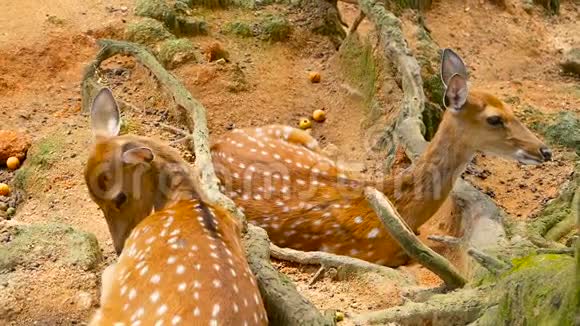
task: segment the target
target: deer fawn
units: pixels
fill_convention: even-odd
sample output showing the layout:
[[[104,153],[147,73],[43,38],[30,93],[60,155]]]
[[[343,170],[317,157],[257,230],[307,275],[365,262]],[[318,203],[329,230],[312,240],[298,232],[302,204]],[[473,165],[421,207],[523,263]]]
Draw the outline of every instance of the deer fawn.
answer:
[[[271,240],[278,245],[309,251],[322,251],[351,256],[384,265],[397,266],[406,262],[408,258],[390,236],[365,199],[363,189],[365,185],[375,186],[389,197],[408,224],[415,232],[437,211],[447,197],[455,182],[478,150],[513,159],[525,164],[538,164],[551,158],[551,151],[515,117],[511,109],[493,95],[478,91],[468,91],[466,68],[461,58],[450,49],[445,49],[442,56],[441,76],[446,88],[444,99],[447,109],[436,134],[423,154],[413,166],[398,176],[388,178],[377,184],[349,177],[331,160],[319,152],[317,142],[306,132],[286,126],[274,125],[261,128],[235,130],[218,139],[212,147],[213,160],[224,190],[246,213],[250,221],[266,229]]]
[[[103,211],[119,258],[118,262],[108,267],[103,274],[101,306],[91,320],[91,325],[267,325],[267,317],[256,282],[249,268],[241,243],[239,223],[225,211],[207,205],[197,194],[188,164],[172,149],[146,138],[126,135],[119,137],[120,119],[117,103],[108,89],[103,89],[95,98],[91,112],[91,122],[95,140],[85,171],[85,178],[91,197]]]

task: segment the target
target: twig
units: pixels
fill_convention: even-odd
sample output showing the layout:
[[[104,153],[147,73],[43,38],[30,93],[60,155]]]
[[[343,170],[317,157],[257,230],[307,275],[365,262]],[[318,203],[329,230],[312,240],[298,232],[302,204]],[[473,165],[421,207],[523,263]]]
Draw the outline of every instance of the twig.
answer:
[[[98,45],[102,46],[95,59],[87,68],[83,77],[82,88],[83,105],[89,105],[96,93],[101,87],[95,80],[95,75],[100,64],[105,60],[113,56],[121,54],[133,56],[155,76],[158,82],[166,88],[187,118],[187,125],[193,140],[191,146],[196,158],[196,163],[200,184],[199,190],[204,199],[212,203],[228,209],[240,222],[244,227],[245,239],[244,244],[252,271],[259,281],[260,290],[266,304],[269,319],[272,324],[295,325],[301,325],[304,321],[312,325],[333,325],[334,321],[327,319],[309,302],[300,295],[291,283],[283,281],[270,263],[268,249],[268,241],[264,231],[256,227],[246,228],[245,217],[232,201],[219,191],[218,179],[214,171],[209,149],[209,140],[205,109],[174,76],[166,71],[155,58],[145,49],[135,44],[121,41],[101,40]]]
[[[467,250],[468,254],[473,258],[482,266],[494,274],[497,275],[507,270],[512,267],[510,265],[502,261],[479,250],[472,247]]]
[[[359,12],[357,16],[350,27],[348,33],[349,36],[354,33],[355,33],[359,26],[366,16],[362,10],[359,10]]]
[[[186,131],[179,128],[177,128],[173,126],[162,123],[158,124],[163,128],[167,129],[171,131],[176,134],[184,136],[191,136],[189,132]]]
[[[451,264],[443,257],[422,243],[410,229],[406,226],[396,210],[384,194],[371,187],[365,188],[365,197],[392,236],[409,256],[415,259],[424,266],[439,276],[444,281],[448,288],[455,289],[463,286],[468,282],[459,273],[452,264]]]
[[[271,257],[278,259],[297,263],[305,265],[320,265],[326,268],[334,267],[342,275],[354,274],[375,273],[383,275],[387,278],[400,283],[405,284],[411,282],[409,276],[402,273],[394,269],[379,265],[355,258],[337,255],[329,253],[316,251],[308,252],[304,252],[288,248],[281,248],[271,243],[270,249],[271,253]]]
[[[462,240],[456,237],[449,236],[443,235],[429,235],[427,238],[430,240],[445,244],[451,246],[459,246],[462,244]]]
[[[323,266],[321,266],[317,272],[314,275],[308,283],[308,285],[312,285],[315,283],[322,277],[325,270],[325,267]]]

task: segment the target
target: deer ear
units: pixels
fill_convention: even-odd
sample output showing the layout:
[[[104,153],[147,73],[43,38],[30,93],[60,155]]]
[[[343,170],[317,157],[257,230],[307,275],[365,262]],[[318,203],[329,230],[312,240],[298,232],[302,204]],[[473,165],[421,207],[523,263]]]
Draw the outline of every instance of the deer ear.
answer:
[[[451,109],[455,112],[460,111],[463,106],[466,102],[468,93],[467,83],[466,79],[458,74],[454,74],[449,80],[445,91],[444,100],[444,106]]]
[[[120,113],[116,102],[110,89],[103,87],[95,97],[92,104],[90,120],[92,132],[95,137],[99,136],[110,137],[118,136],[120,129]]]
[[[447,87],[452,76],[457,74],[467,80],[467,71],[464,63],[460,56],[451,49],[447,48],[443,50],[441,61],[441,69],[440,74],[443,84]]]
[[[128,164],[150,163],[155,157],[153,152],[150,148],[146,147],[138,147],[136,148],[129,149],[123,152],[122,157],[123,162]]]

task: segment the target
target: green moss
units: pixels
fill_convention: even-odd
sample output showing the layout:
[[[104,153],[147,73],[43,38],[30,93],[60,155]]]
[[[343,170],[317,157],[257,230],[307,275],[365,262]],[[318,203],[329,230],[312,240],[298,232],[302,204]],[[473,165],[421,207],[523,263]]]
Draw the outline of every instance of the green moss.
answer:
[[[350,82],[354,84],[362,93],[368,108],[375,94],[375,84],[378,76],[377,67],[370,42],[366,41],[362,42],[355,33],[348,37],[340,48],[339,57],[339,64],[342,75]]]
[[[174,37],[164,26],[162,23],[150,18],[144,18],[144,19],[131,23],[127,26],[126,33],[126,38],[130,41],[141,44],[146,45],[151,45],[160,41]]]
[[[28,266],[50,258],[51,260],[60,262],[64,264],[78,266],[86,270],[94,269],[102,258],[97,239],[93,234],[78,230],[63,224],[52,223],[50,224],[37,224],[25,226],[21,225],[13,227],[10,231],[12,235],[11,241],[0,247],[0,271],[8,271],[18,266]]]
[[[31,186],[37,186],[42,184],[45,178],[46,170],[50,168],[57,160],[61,153],[64,142],[62,135],[57,133],[42,139],[31,146],[27,155],[27,159],[21,168],[16,171],[15,176],[14,183],[16,187],[25,190]]]
[[[230,22],[226,23],[222,29],[223,33],[228,34],[229,34],[241,37],[250,37],[253,35],[252,30],[249,24],[245,22],[239,21],[233,21],[235,22]]]
[[[175,16],[173,9],[167,4],[165,0],[136,0],[135,7],[135,15],[143,17],[147,17],[155,19],[160,21],[164,21],[168,16]]]
[[[289,36],[292,30],[291,26],[289,22],[285,17],[274,15],[268,15],[260,22],[259,26],[261,30],[261,35],[262,39],[267,41],[274,42],[278,42],[286,40]]]
[[[193,43],[187,39],[171,39],[162,42],[159,46],[159,50],[157,54],[158,60],[167,68],[171,69],[189,61],[195,61],[196,57]]]
[[[572,325],[575,311],[574,296],[576,291],[574,284],[575,272],[574,259],[566,255],[550,255],[533,255],[512,260],[513,268],[499,277],[493,292],[497,297],[499,310],[494,319],[496,325]]]
[[[564,146],[574,150],[580,155],[580,120],[577,113],[565,111],[566,112],[560,112],[556,115],[555,122],[544,129],[544,134],[550,142]]]

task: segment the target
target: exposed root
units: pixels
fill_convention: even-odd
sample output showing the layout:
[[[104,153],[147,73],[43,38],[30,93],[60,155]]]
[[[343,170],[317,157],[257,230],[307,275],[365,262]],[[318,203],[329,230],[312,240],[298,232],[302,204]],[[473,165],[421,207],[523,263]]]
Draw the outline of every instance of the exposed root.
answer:
[[[348,33],[349,36],[354,33],[355,33],[359,26],[362,22],[366,16],[362,10],[360,10],[357,16],[350,27]]]
[[[500,260],[479,250],[475,248],[469,248],[467,252],[469,255],[475,259],[475,261],[492,273],[496,275],[500,274],[500,273],[505,271],[512,267],[511,265]]]
[[[290,282],[283,281],[277,271],[271,266],[268,252],[269,244],[265,231],[255,226],[246,227],[245,217],[230,199],[221,193],[218,186],[219,181],[214,171],[209,148],[209,134],[207,126],[206,111],[202,104],[196,100],[174,76],[166,71],[156,59],[147,50],[133,43],[109,40],[101,40],[98,45],[102,46],[95,59],[86,69],[82,83],[83,105],[89,103],[101,87],[95,79],[96,72],[103,61],[116,55],[131,55],[150,71],[169,93],[187,119],[187,125],[193,140],[191,146],[196,158],[196,171],[200,184],[200,195],[210,202],[228,209],[240,222],[244,226],[245,232],[244,244],[246,248],[248,261],[254,274],[258,280],[260,291],[265,302],[270,322],[274,324],[293,325],[301,325],[305,322],[310,325],[333,325],[335,322],[322,315],[313,305],[301,296]]]
[[[321,266],[317,272],[314,275],[308,283],[308,285],[312,285],[315,283],[324,276],[325,268],[324,266]]]
[[[463,241],[459,238],[454,237],[450,236],[440,235],[429,235],[427,238],[430,240],[434,241],[450,246],[461,246]]]
[[[305,265],[319,265],[326,270],[330,268],[336,268],[339,278],[343,279],[353,275],[360,275],[368,273],[376,273],[394,281],[404,284],[410,283],[409,277],[394,269],[379,265],[355,258],[317,251],[308,252],[304,252],[288,248],[281,248],[271,243],[270,252],[271,250],[271,257],[278,259]]]
[[[480,313],[487,305],[485,301],[485,293],[477,289],[470,289],[468,290],[461,290],[445,295],[434,295],[426,302],[418,303],[407,301],[404,305],[383,310],[362,314],[354,317],[354,323],[357,325],[384,325],[388,323],[396,323],[402,325],[465,325],[476,320],[479,317]]]
[[[575,254],[575,249],[573,248],[563,248],[559,249],[549,248],[540,248],[535,251],[539,254],[564,254],[572,256],[576,255]]]
[[[391,235],[409,256],[415,259],[421,264],[439,276],[445,283],[449,289],[454,289],[462,287],[467,283],[466,279],[457,271],[455,267],[444,258],[422,243],[404,222],[394,207],[384,194],[371,187],[365,188],[365,195],[367,200]]]

